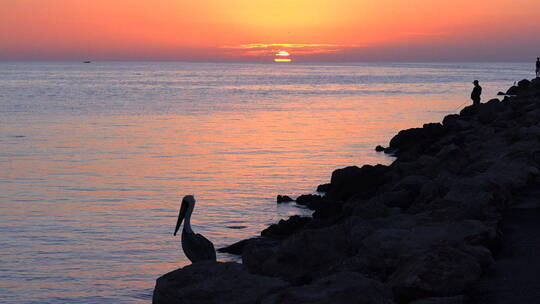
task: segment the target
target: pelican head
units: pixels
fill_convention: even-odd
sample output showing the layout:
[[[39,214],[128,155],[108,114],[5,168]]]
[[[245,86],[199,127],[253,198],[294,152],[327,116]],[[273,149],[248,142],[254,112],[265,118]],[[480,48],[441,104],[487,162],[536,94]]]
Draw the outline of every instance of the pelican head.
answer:
[[[182,222],[186,216],[191,216],[191,214],[194,208],[195,204],[195,200],[193,195],[187,195],[185,196],[184,196],[182,201],[176,226],[175,230],[173,235],[176,236],[177,233],[182,223]]]

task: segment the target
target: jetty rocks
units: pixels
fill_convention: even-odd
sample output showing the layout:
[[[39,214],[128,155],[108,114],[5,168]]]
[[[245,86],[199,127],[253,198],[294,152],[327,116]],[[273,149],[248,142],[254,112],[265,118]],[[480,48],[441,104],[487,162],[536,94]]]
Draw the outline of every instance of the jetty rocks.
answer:
[[[153,300],[154,304],[183,303],[354,303],[467,303],[469,288],[480,279],[486,268],[492,264],[504,237],[499,228],[502,212],[514,204],[515,194],[523,190],[540,186],[538,179],[540,172],[540,77],[531,81],[524,80],[508,90],[503,100],[493,99],[476,107],[466,107],[460,113],[446,116],[441,123],[430,123],[418,128],[400,131],[383,151],[397,156],[390,166],[377,165],[353,166],[334,171],[329,184],[319,186],[325,195],[307,195],[297,198],[296,202],[314,210],[312,218],[295,216],[272,225],[263,231],[261,237],[242,241],[229,247],[229,251],[241,255],[243,263],[203,262],[170,272],[157,280]]]

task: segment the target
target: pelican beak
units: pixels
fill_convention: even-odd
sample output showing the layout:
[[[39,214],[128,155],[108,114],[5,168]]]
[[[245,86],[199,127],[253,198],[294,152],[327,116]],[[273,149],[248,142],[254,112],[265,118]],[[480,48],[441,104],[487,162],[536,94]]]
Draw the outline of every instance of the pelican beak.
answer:
[[[182,201],[181,207],[179,213],[175,230],[173,235],[176,236],[177,233],[186,214],[188,209],[188,203],[187,203],[184,201]]]

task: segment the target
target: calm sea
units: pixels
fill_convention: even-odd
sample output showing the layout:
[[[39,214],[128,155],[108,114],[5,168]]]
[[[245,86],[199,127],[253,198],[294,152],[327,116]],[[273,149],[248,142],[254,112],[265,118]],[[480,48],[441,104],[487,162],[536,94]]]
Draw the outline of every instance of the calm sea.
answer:
[[[194,194],[198,200],[193,219],[194,230],[206,236],[218,247],[258,234],[267,225],[294,214],[309,214],[307,210],[290,205],[276,205],[276,194],[295,195],[314,192],[317,185],[329,181],[332,170],[349,165],[391,163],[391,159],[372,150],[378,144],[386,145],[396,131],[441,119],[467,103],[473,80],[479,79],[484,88],[484,100],[494,97],[498,90],[505,90],[516,80],[533,76],[529,64],[512,63],[286,64],[238,64],[165,62],[25,63],[0,62],[0,303],[149,303],[156,277],[189,263],[180,250],[180,239],[172,236],[181,199],[184,194]],[[218,255],[223,261],[234,257]]]

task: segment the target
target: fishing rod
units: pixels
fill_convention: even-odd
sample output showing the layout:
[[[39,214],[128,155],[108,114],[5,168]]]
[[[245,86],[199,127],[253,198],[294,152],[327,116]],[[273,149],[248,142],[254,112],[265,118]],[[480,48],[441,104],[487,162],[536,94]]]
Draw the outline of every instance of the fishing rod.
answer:
[[[454,110],[453,112],[455,112],[462,108],[462,107],[468,103],[470,102],[468,101],[466,101],[463,103]]]

